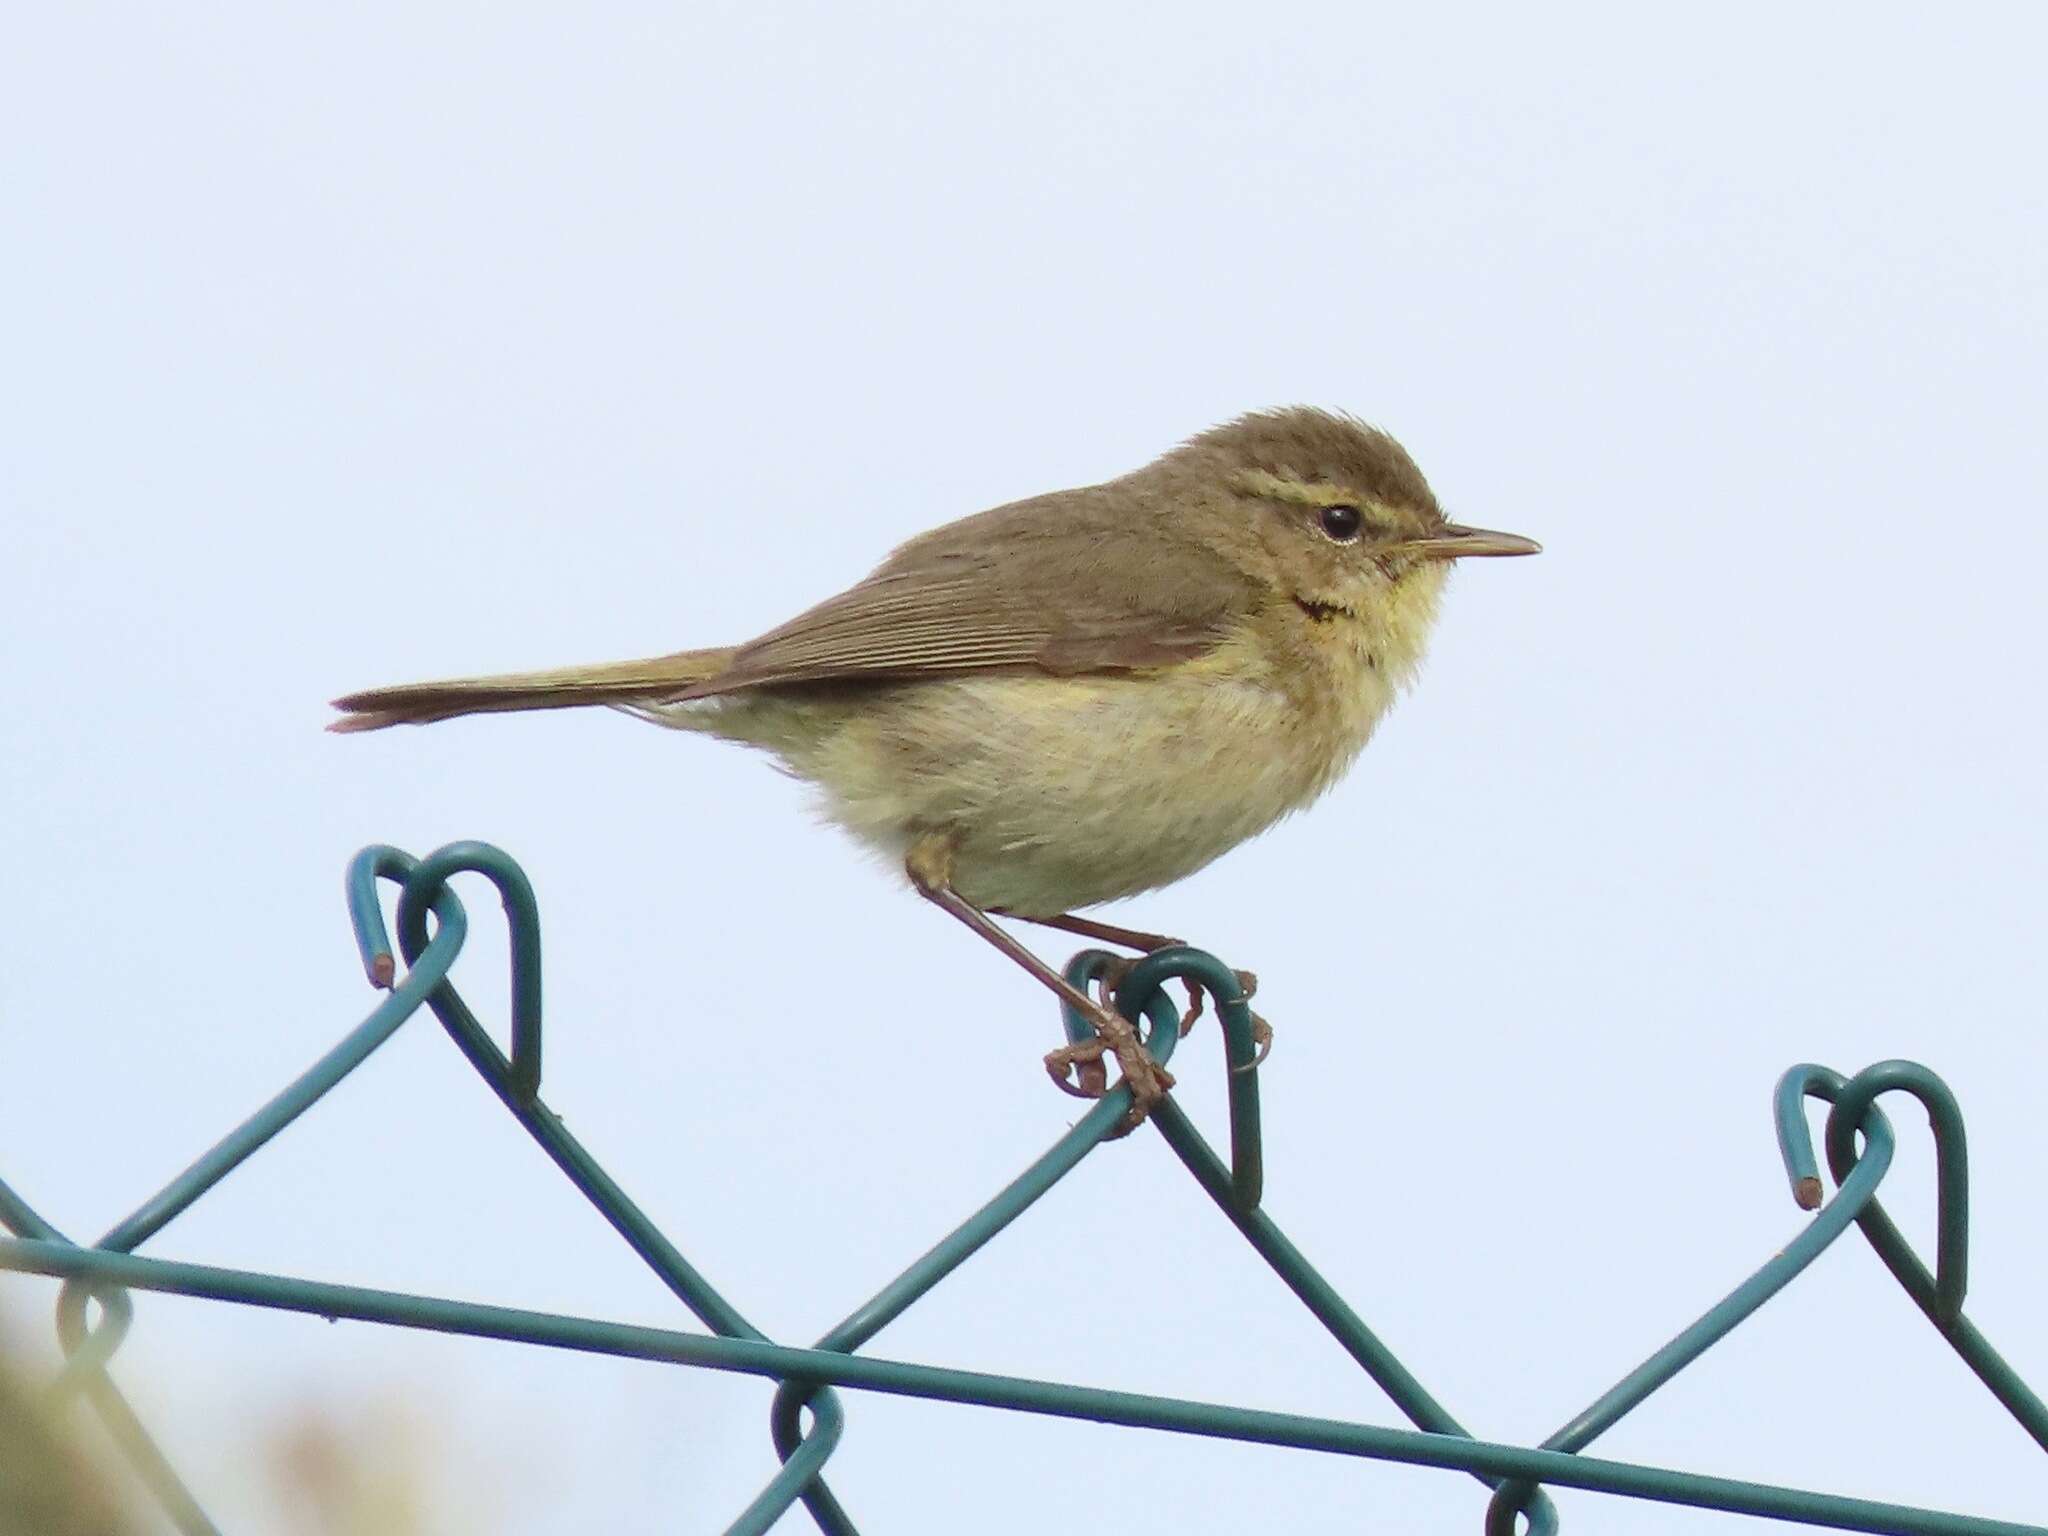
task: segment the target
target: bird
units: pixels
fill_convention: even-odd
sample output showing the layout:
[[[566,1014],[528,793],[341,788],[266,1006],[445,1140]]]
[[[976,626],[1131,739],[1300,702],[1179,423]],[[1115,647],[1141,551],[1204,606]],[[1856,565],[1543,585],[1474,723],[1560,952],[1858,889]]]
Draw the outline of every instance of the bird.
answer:
[[[915,891],[977,933],[1089,1020],[1097,1037],[1048,1053],[1044,1065],[1062,1089],[1093,1098],[1109,1090],[1104,1056],[1113,1057],[1131,1091],[1128,1130],[1174,1085],[1118,1010],[1067,981],[995,920],[1006,916],[1147,950],[1175,941],[1080,916],[1082,909],[1171,885],[1320,797],[1348,770],[1421,663],[1451,565],[1466,558],[1535,555],[1535,540],[1450,521],[1411,457],[1389,433],[1347,414],[1296,406],[1249,413],[1194,435],[1142,467],[1100,483],[1014,501],[934,528],[903,543],[864,579],[748,642],[620,662],[367,689],[335,699],[334,731],[356,732],[486,713],[606,706],[651,723],[757,747],[817,790],[823,816],[900,866]]]

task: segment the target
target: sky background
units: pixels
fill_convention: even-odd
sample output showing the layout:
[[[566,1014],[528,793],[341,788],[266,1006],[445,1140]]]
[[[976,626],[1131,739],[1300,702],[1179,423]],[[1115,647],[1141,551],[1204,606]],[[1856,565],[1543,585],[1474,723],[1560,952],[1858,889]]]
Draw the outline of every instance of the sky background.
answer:
[[[1077,1113],[1038,1069],[1057,1022],[1036,988],[807,813],[805,791],[741,749],[587,712],[334,738],[324,700],[372,683],[629,656],[746,638],[857,578],[908,534],[988,505],[1117,474],[1240,410],[1303,401],[1356,412],[1402,437],[1456,517],[1541,538],[1546,554],[1459,572],[1421,685],[1329,799],[1188,881],[1107,914],[1189,936],[1262,976],[1269,1211],[1442,1400],[1481,1435],[1530,1442],[1554,1429],[1799,1230],[1773,1147],[1769,1090],[1791,1063],[1924,1059],[1955,1087],[1972,1132],[1973,1316],[2022,1372],[2047,1385],[2043,933],[2048,285],[2038,10],[1898,7],[926,6],[37,7],[16,15],[0,65],[0,637],[9,699],[0,721],[0,1175],[81,1240],[103,1231],[336,1040],[370,1007],[340,895],[356,847],[491,839],[533,876],[545,924],[549,1102],[734,1303],[778,1340],[815,1338],[1001,1186]],[[283,1529],[269,1482],[281,1427],[312,1414],[425,1479],[443,1531],[717,1532],[773,1472],[762,1382],[142,1296],[117,1373],[227,1531]],[[228,1265],[678,1326],[688,1317],[566,1186],[424,1017],[147,1251]],[[870,1348],[887,1356],[1382,1422],[1398,1419],[1148,1134],[1106,1148]],[[1854,1238],[1596,1446],[1602,1454],[2021,1520],[2048,1511],[2048,1467]],[[1477,1531],[1484,1495],[1455,1475],[854,1395],[831,1481],[867,1532]],[[1764,1527],[1564,1490],[1565,1529],[1582,1535]],[[1890,1206],[1930,1239],[1931,1141],[1908,1103]],[[50,1284],[0,1277],[0,1322],[19,1353],[48,1364]],[[480,885],[461,985],[494,1011],[503,997],[502,924]],[[1221,1049],[1206,1027],[1175,1058],[1191,1113],[1222,1140]]]

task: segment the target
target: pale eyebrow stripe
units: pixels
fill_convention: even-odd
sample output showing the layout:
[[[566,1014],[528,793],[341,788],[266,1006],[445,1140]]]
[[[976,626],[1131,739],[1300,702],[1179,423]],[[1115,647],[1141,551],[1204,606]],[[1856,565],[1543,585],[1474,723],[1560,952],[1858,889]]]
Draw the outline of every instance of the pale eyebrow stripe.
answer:
[[[1238,488],[1256,496],[1282,500],[1310,507],[1360,504],[1360,498],[1343,487],[1331,483],[1293,480],[1264,470],[1253,469],[1239,472],[1233,481]]]

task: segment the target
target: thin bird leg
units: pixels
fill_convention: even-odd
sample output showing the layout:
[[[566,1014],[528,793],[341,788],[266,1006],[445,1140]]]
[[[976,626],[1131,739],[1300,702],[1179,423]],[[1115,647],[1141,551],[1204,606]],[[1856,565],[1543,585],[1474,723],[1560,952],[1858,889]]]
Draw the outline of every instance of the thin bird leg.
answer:
[[[1101,1058],[1114,1054],[1132,1093],[1132,1109],[1123,1131],[1135,1128],[1174,1084],[1174,1078],[1146,1052],[1133,1025],[1113,1009],[1070,983],[951,887],[952,843],[941,834],[929,834],[913,844],[906,859],[906,873],[920,894],[967,926],[1090,1021],[1098,1034],[1095,1040],[1054,1050],[1044,1057],[1048,1073],[1062,1090],[1079,1097],[1099,1098],[1108,1090]]]
[[[1069,913],[1040,918],[998,909],[1000,915],[1146,953],[1186,942],[1180,939],[1122,927]],[[1204,992],[1192,981],[1186,982],[1190,1005],[1179,1021],[1179,1035],[1186,1037],[1206,1010]],[[1130,967],[1130,961],[1117,961],[1107,969],[1105,981],[1112,993]],[[1256,991],[1257,977],[1252,971],[1235,972],[1247,998]],[[1262,1030],[1260,1063],[1270,1050],[1271,1028],[1254,1014],[1257,1027]]]
[[[1030,916],[997,909],[1001,915],[1145,953],[1184,943],[1182,939],[1125,928],[1072,914],[1042,917]]]

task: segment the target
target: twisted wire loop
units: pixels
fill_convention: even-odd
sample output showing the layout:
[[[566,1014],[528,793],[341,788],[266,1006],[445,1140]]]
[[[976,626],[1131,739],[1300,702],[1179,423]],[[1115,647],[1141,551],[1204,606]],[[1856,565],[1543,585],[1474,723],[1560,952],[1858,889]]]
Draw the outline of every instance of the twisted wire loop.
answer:
[[[1911,1062],[1882,1062],[1847,1080],[1823,1066],[1798,1065],[1781,1079],[1774,1097],[1779,1144],[1797,1204],[1818,1213],[1792,1243],[1537,1448],[1478,1440],[1442,1407],[1281,1231],[1265,1209],[1254,1024],[1237,976],[1212,955],[1177,945],[1137,960],[1115,988],[1115,1001],[1162,1065],[1178,1043],[1178,1010],[1162,988],[1171,979],[1198,985],[1216,1002],[1230,1068],[1230,1161],[1218,1157],[1170,1095],[1153,1109],[1150,1121],[1225,1217],[1416,1427],[1408,1430],[886,1360],[856,1352],[1034,1204],[1122,1125],[1130,1097],[1119,1085],[995,1197],[808,1349],[778,1345],[759,1332],[660,1232],[543,1102],[540,927],[532,886],[510,857],[484,843],[460,842],[418,860],[389,846],[365,849],[348,867],[347,902],[365,975],[388,995],[338,1045],[91,1246],[78,1246],[0,1181],[0,1268],[60,1278],[57,1325],[66,1360],[49,1393],[86,1398],[181,1533],[215,1530],[111,1380],[110,1363],[132,1323],[134,1289],[756,1375],[776,1383],[769,1424],[781,1467],[728,1530],[756,1536],[800,1500],[826,1536],[856,1536],[822,1472],[845,1431],[839,1387],[1463,1471],[1494,1489],[1485,1520],[1488,1536],[1553,1536],[1559,1523],[1545,1483],[1851,1530],[1922,1536],[2048,1536],[2048,1529],[1590,1457],[1583,1449],[1789,1282],[1855,1223],[1905,1291],[2041,1446],[2048,1450],[2048,1411],[1961,1312],[1967,1284],[1967,1167],[1962,1121],[1953,1097],[1932,1071]],[[709,1333],[647,1327],[143,1257],[135,1251],[307,1110],[423,1007],[431,1012],[501,1103]],[[1930,1272],[1874,1198],[1896,1148],[1877,1096],[1896,1089],[1916,1096],[1934,1123],[1939,1194],[1935,1269]],[[510,1051],[501,1049],[448,978],[469,929],[450,879],[473,873],[493,884],[508,916],[511,977]],[[1830,1103],[1824,1142],[1837,1192],[1826,1204],[1804,1106],[1809,1097]],[[1104,978],[1113,957],[1088,949],[1069,963],[1067,978],[1083,990]],[[380,883],[397,885],[395,950],[384,919]],[[1091,1038],[1089,1021],[1066,1011],[1068,1039]]]
[[[1937,1150],[1937,1267],[1933,1276],[1877,1200],[1870,1201],[1857,1220],[1862,1232],[1892,1275],[1942,1336],[2037,1444],[2048,1451],[2048,1408],[1961,1311],[1967,1283],[1968,1201],[1966,1148],[1960,1109],[1947,1085],[1925,1066],[1895,1059],[1868,1067],[1843,1086],[1824,1132],[1831,1172],[1840,1183],[1858,1161],[1853,1137],[1876,1112],[1872,1107],[1877,1094],[1897,1089],[1914,1095],[1929,1113]]]
[[[1227,1085],[1231,1139],[1231,1196],[1240,1209],[1254,1210],[1262,1199],[1264,1170],[1258,1078],[1259,1051],[1251,1009],[1240,977],[1214,956],[1183,944],[1152,951],[1130,965],[1118,989],[1118,1003],[1136,1023],[1138,1006],[1153,1007],[1152,997],[1171,979],[1198,985],[1211,997],[1222,1024],[1228,1068]],[[1082,990],[1103,979],[1116,958],[1104,950],[1083,950],[1070,961],[1066,978]],[[1095,1035],[1093,1026],[1070,1005],[1061,1004],[1063,1025],[1070,1044],[1084,1044]]]
[[[2041,1447],[2048,1450],[2048,1411],[1961,1312],[1967,1282],[1968,1192],[1966,1141],[1961,1113],[1952,1092],[1931,1070],[1913,1061],[1891,1060],[1871,1065],[1850,1079],[1817,1064],[1800,1064],[1786,1071],[1773,1092],[1773,1111],[1779,1147],[1796,1205],[1819,1213],[1797,1237],[1696,1321],[1538,1447],[1577,1453],[1773,1297],[1850,1227],[1857,1224],[1908,1295]],[[1890,1090],[1910,1093],[1927,1109],[1935,1140],[1937,1167],[1937,1269],[1931,1276],[1875,1196],[1897,1150],[1895,1134],[1875,1100]],[[1508,1536],[1536,1485],[1520,1479],[1501,1485],[1488,1507],[1486,1536]],[[1804,1107],[1809,1097],[1830,1104],[1824,1137],[1837,1194],[1826,1205]]]

